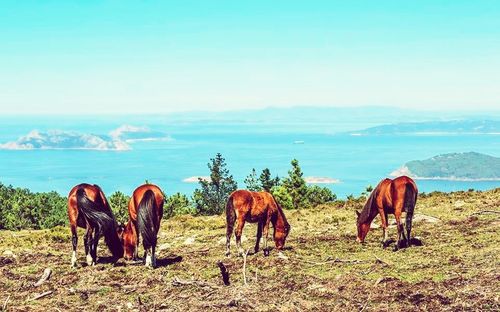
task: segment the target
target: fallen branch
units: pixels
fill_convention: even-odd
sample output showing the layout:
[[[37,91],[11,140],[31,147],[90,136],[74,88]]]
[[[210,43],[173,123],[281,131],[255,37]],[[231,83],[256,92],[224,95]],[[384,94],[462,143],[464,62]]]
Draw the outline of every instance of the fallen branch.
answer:
[[[193,285],[201,287],[206,287],[219,288],[219,286],[211,284],[206,282],[194,280],[184,280],[177,278],[179,277],[174,277],[172,281],[172,286],[178,287],[179,286]]]
[[[335,258],[335,259],[322,262],[316,262],[304,259],[303,261],[310,264],[315,265],[321,265],[337,263],[355,264],[360,263],[365,263],[370,262],[366,260],[350,259],[343,259]]]
[[[10,294],[9,294],[2,307],[2,311],[6,311],[7,304],[10,298]]]
[[[228,286],[230,285],[229,274],[228,270],[227,269],[220,259],[218,262],[217,260],[217,264],[220,270],[221,274],[224,284],[224,285]]]
[[[46,291],[46,292],[39,294],[32,299],[30,300],[37,300],[47,296],[53,293],[53,291]]]
[[[48,280],[51,276],[52,270],[50,268],[46,268],[43,273],[40,279],[32,286],[37,287],[39,287],[40,286]]]
[[[246,272],[246,262],[249,251],[249,250],[248,248],[246,252],[243,256],[243,277],[244,285],[247,285]]]
[[[376,262],[377,263],[384,264],[386,266],[390,266],[390,264],[384,261],[377,256],[375,254]]]
[[[500,211],[492,210],[483,210],[481,211],[475,212],[469,215],[469,217],[471,216],[485,214],[500,214]]]

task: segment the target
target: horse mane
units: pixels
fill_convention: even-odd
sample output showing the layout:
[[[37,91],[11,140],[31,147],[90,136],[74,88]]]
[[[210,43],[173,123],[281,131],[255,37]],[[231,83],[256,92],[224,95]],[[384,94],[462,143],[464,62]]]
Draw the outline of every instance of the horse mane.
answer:
[[[107,208],[105,199],[101,198],[101,203],[90,200],[85,191],[84,187],[79,187],[76,192],[77,200],[77,208],[83,215],[86,220],[93,228],[97,228],[98,232],[96,235],[103,236],[106,244],[108,248],[114,256],[122,256],[123,252],[122,246],[116,231],[117,223],[110,209],[104,210],[98,208],[102,205]]]
[[[378,189],[378,185],[371,193],[364,206],[359,215],[358,222],[358,224],[362,224],[368,222],[372,213],[373,201],[375,200],[376,192]]]
[[[275,198],[276,197],[272,196],[273,199],[276,204],[278,212],[279,217],[281,217],[284,223],[285,228],[288,228],[288,230],[290,226],[288,222],[281,206]]]

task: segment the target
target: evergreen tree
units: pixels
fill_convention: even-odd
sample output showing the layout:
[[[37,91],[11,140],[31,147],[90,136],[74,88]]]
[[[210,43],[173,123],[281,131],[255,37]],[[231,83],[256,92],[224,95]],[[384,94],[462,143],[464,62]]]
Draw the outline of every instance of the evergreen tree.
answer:
[[[294,209],[310,206],[307,200],[307,191],[308,189],[305,181],[303,177],[303,173],[296,158],[291,161],[292,169],[288,172],[289,176],[283,179],[283,185],[292,199],[292,204]]]
[[[246,186],[246,187],[249,191],[253,191],[258,192],[256,191],[261,191],[262,189],[261,185],[259,184],[259,180],[258,180],[255,168],[253,168],[251,173],[245,178],[244,182]]]
[[[229,174],[229,171],[226,167],[225,160],[220,153],[217,153],[216,157],[210,160],[208,167],[210,171],[210,180],[199,179],[200,188],[195,190],[193,194],[193,202],[198,213],[207,215],[214,214],[219,214],[223,212],[229,195],[237,189],[237,184],[234,180],[232,175]]]
[[[262,172],[259,178],[261,186],[264,191],[271,192],[272,188],[278,186],[280,181],[279,177],[277,175],[275,178],[271,178],[271,174],[269,169],[265,168]]]

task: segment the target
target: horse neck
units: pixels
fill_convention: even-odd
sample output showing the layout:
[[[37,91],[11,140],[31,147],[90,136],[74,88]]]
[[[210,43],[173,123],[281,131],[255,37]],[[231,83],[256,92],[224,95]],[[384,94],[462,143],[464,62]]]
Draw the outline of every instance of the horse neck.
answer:
[[[377,211],[375,203],[375,198],[376,190],[377,189],[373,190],[362,211],[361,212],[361,217],[360,222],[364,224],[367,223],[371,223],[376,216],[378,211]]]
[[[284,229],[288,224],[288,223],[284,214],[281,207],[278,204],[277,209],[277,211],[276,218],[273,223],[273,227],[276,229],[277,228]]]
[[[113,256],[118,257],[122,257],[123,255],[123,246],[121,241],[116,230],[116,226],[114,226],[105,233],[105,242],[108,248],[111,252]]]

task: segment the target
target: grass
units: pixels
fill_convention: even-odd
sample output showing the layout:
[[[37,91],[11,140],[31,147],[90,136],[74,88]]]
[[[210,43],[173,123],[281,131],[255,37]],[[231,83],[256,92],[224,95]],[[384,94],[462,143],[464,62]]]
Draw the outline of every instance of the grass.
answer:
[[[394,252],[392,248],[382,249],[380,243],[381,229],[371,229],[365,245],[356,244],[355,209],[359,208],[363,201],[339,202],[309,210],[285,211],[292,228],[283,257],[274,249],[268,258],[261,253],[247,256],[247,285],[243,284],[242,272],[243,260],[235,254],[234,237],[232,241],[232,256],[225,259],[225,225],[223,216],[203,217],[182,216],[163,221],[159,239],[158,259],[160,266],[154,270],[120,260],[116,265],[100,263],[94,267],[84,267],[83,238],[79,238],[79,268],[70,269],[71,242],[68,229],[60,227],[48,230],[11,232],[0,230],[0,308],[7,299],[6,307],[10,311],[41,310],[53,309],[64,310],[148,311],[153,310],[179,311],[246,310],[277,311],[325,310],[403,311],[414,310],[499,310],[500,306],[498,295],[500,291],[500,240],[499,233],[500,219],[498,214],[472,214],[479,211],[496,210],[500,207],[500,188],[485,192],[471,191],[445,194],[437,192],[420,196],[416,208],[417,219],[414,223],[414,234],[422,239],[423,246],[409,248]],[[244,231],[243,247],[253,249],[256,226],[247,224]],[[216,261],[221,259],[230,272],[231,285],[224,287]],[[49,266],[53,271],[51,279],[37,289],[32,286]],[[51,295],[35,300],[31,299],[44,291],[52,291]],[[101,240],[99,254],[106,257],[107,253]],[[430,222],[421,215],[436,217],[438,222]],[[395,239],[396,229],[392,226],[389,234]]]

